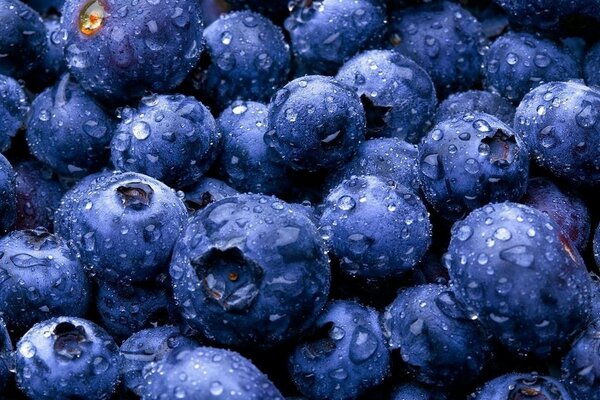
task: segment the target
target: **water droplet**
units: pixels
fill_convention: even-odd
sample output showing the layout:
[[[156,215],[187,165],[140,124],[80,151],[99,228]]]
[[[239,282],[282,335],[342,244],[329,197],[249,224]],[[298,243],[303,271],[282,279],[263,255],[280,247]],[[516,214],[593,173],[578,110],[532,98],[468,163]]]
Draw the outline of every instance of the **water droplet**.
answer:
[[[353,209],[356,205],[356,202],[351,196],[345,195],[341,197],[340,198],[337,203],[338,208],[344,211],[349,211]]]
[[[224,388],[221,382],[217,381],[213,381],[210,385],[210,393],[213,395],[218,396],[222,394],[224,390]]]
[[[510,239],[511,239],[512,236],[509,230],[501,227],[502,228],[498,228],[494,233],[494,237],[499,240],[506,241]]]
[[[231,32],[227,31],[224,31],[221,35],[221,41],[224,45],[228,45],[230,44],[232,40],[232,36]]]
[[[145,122],[143,121],[136,121],[132,126],[132,132],[134,137],[140,140],[144,140],[150,136],[151,130],[150,126]]]
[[[510,248],[502,250],[500,253],[500,258],[504,260],[512,263],[522,267],[530,267],[533,263],[535,258],[533,253],[527,246],[523,245],[517,245]]]

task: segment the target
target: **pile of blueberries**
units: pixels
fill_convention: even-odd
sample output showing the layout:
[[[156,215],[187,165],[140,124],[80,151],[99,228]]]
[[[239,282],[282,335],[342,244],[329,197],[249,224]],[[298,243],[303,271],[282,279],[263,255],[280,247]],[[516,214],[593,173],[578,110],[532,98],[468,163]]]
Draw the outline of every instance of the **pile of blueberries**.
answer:
[[[191,399],[196,400],[600,400],[600,157],[600,0],[80,0],[0,0],[0,398],[11,400]]]

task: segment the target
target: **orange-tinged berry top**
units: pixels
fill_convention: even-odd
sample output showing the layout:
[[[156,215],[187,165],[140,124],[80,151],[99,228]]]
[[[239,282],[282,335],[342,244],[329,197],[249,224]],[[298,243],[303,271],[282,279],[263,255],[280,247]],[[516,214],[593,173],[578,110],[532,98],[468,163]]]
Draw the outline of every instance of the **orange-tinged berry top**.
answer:
[[[93,0],[89,2],[82,8],[79,19],[79,27],[81,32],[86,35],[92,35],[99,31],[103,25],[105,21],[106,15],[106,11],[105,9],[99,0]]]

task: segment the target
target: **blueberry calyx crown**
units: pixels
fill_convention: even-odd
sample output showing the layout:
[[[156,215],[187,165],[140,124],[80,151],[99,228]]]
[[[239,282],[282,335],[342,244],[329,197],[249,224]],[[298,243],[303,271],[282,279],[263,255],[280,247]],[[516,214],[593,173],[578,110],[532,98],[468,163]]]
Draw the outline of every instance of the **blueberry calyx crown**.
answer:
[[[57,247],[58,243],[57,238],[43,227],[39,227],[39,228],[23,231],[26,236],[26,242],[33,250],[38,251],[42,250],[44,248],[49,248],[53,249]]]
[[[81,10],[79,17],[79,29],[81,33],[88,36],[92,35],[99,31],[104,24],[106,17],[106,12],[105,7],[100,0],[92,0],[87,2]]]
[[[390,115],[389,113],[393,107],[385,106],[381,106],[375,105],[371,98],[368,95],[364,94],[360,96],[361,102],[365,110],[367,121],[367,129],[369,134],[376,135],[385,129],[389,124]]]
[[[560,389],[542,377],[533,376],[535,377],[519,379],[515,382],[514,388],[510,391],[507,400],[563,400]]]
[[[518,149],[515,136],[507,133],[499,129],[492,135],[481,139],[481,143],[488,146],[491,163],[502,167],[510,165],[513,161],[515,157],[516,151]]]
[[[79,358],[82,354],[83,350],[80,344],[87,341],[87,336],[83,326],[76,326],[69,322],[60,322],[54,329],[53,334],[56,336],[54,344],[54,351],[59,355],[66,358],[71,359]]]
[[[154,192],[150,185],[139,182],[132,182],[119,186],[116,190],[124,207],[139,210],[149,206]]]
[[[208,191],[203,192],[198,200],[190,199],[186,199],[184,203],[187,209],[193,212],[204,208],[208,205],[215,201],[214,196]]]
[[[192,262],[195,267],[199,278],[202,282],[202,289],[208,297],[214,300],[226,311],[240,311],[248,309],[260,292],[260,286],[264,273],[263,269],[259,265],[246,257],[238,247],[223,249],[213,248],[202,257]]]
[[[307,340],[306,344],[302,349],[303,352],[308,359],[315,359],[326,356],[337,348],[335,339],[339,330],[333,322],[327,322],[316,330]]]

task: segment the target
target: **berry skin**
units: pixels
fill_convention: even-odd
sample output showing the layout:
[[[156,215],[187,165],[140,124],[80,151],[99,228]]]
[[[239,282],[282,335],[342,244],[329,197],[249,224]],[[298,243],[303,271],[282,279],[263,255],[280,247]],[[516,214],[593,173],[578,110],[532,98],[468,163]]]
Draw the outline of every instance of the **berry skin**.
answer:
[[[340,166],[354,154],[359,143],[364,140],[366,129],[366,119],[365,112],[358,96],[349,88],[328,77],[313,75],[296,79],[290,82],[276,93],[270,103],[267,123],[270,129],[266,134],[264,139],[268,146],[272,148],[287,165],[294,169],[307,171],[332,170]]]
[[[447,286],[431,284],[404,289],[400,291],[397,297],[385,311],[383,317],[383,324],[393,354],[399,355],[414,373],[418,381],[432,385],[447,386],[467,385],[477,380],[490,359],[490,346],[485,335],[481,332],[479,327],[468,315]]]
[[[446,400],[447,397],[441,392],[435,392],[431,390],[414,383],[410,383],[400,386],[393,394],[390,400]]]
[[[44,18],[44,24],[46,28],[46,38],[48,49],[44,57],[43,64],[44,76],[42,77],[36,76],[35,79],[47,83],[43,86],[48,86],[67,71],[67,65],[64,56],[64,52],[67,40],[67,34],[60,23],[60,18],[54,15]]]
[[[600,86],[600,74],[597,73],[600,69],[600,42],[598,42],[589,50],[585,58],[584,63],[584,75],[586,83],[590,86]]]
[[[0,239],[0,270],[2,274],[0,286],[0,313],[12,332],[21,333],[27,330],[34,324],[50,317],[63,315],[84,316],[92,297],[90,284],[82,266],[74,251],[70,249],[62,239],[49,233],[44,229],[37,230],[15,231]]]
[[[333,75],[342,64],[363,49],[382,44],[386,30],[386,11],[384,2],[377,0],[331,0],[315,1],[297,0],[290,3],[291,7],[290,15],[286,20],[284,25],[289,34],[295,59],[301,69],[308,73]]]
[[[600,321],[596,320],[589,325],[587,329],[573,344],[570,351],[565,357],[562,364],[562,379],[568,387],[576,399],[596,400],[600,399],[600,357],[598,351],[600,344]]]
[[[390,41],[395,50],[411,58],[428,72],[435,85],[438,92],[443,97],[457,90],[462,90],[470,88],[478,83],[482,58],[479,49],[484,40],[482,28],[479,22],[465,9],[459,5],[446,1],[410,8],[406,8],[391,14]]]
[[[249,192],[278,195],[284,192],[288,181],[287,174],[288,170],[269,149],[263,139],[264,135],[267,131],[267,118],[268,108],[264,104],[253,102],[235,102],[221,114],[217,121],[218,128],[223,136],[223,144],[218,167],[224,178],[231,186],[242,192]]]
[[[103,177],[86,183],[78,196],[61,206],[66,216],[57,218],[55,222],[61,226],[56,232],[67,231],[67,237],[71,239],[81,256],[82,261],[99,279],[110,282],[145,281],[151,280],[167,267],[174,244],[179,234],[183,229],[187,215],[184,204],[174,191],[155,179],[138,173],[126,172]]]
[[[242,11],[224,14],[204,30],[204,38],[206,46],[205,62],[201,62],[201,69],[198,73],[196,85],[200,93],[219,109],[223,109],[235,100],[268,101],[271,95],[288,81],[287,76],[290,69],[290,52],[280,28],[261,15],[250,11]]]
[[[34,10],[19,0],[3,0],[0,4],[0,52],[3,56],[0,60],[0,74],[11,76],[15,78],[24,78],[42,65],[45,54],[48,50],[46,40],[46,31],[40,15]]]
[[[497,94],[481,90],[472,90],[464,92],[458,92],[448,96],[445,100],[440,103],[434,120],[438,123],[456,116],[461,116],[469,113],[480,112],[488,114],[497,118],[507,125],[511,126],[514,120],[515,108],[508,100]]]
[[[96,306],[102,326],[116,339],[125,338],[142,329],[154,326],[178,322],[177,310],[170,289],[170,283],[163,273],[154,283],[143,285],[100,283],[96,298]]]
[[[69,69],[83,88],[95,96],[112,104],[142,97],[148,91],[161,93],[173,89],[182,82],[198,61],[203,47],[201,7],[193,0],[177,0],[147,3],[140,1],[133,4],[128,0],[66,0],[63,10],[63,27],[69,33],[65,54]]]
[[[600,139],[600,126],[598,122],[600,110],[600,89],[575,82],[553,82],[539,86],[525,96],[518,107],[515,116],[514,127],[528,146],[536,162],[555,176],[576,184],[595,185],[600,181],[600,148],[597,144]]]
[[[35,324],[21,339],[16,345],[16,378],[18,387],[32,400],[63,400],[77,398],[85,398],[103,400],[108,400],[116,388],[119,376],[119,349],[111,337],[99,326],[84,319],[72,317],[57,317]]]
[[[10,148],[12,139],[20,130],[24,128],[29,108],[29,102],[22,86],[14,79],[8,76],[0,75],[0,151],[4,152]]]
[[[528,183],[528,188],[526,194],[519,202],[544,212],[560,226],[565,236],[568,237],[582,255],[587,246],[591,230],[591,221],[589,213],[583,200],[571,193],[562,191],[559,187],[550,180],[546,178],[531,178]]]
[[[517,200],[525,193],[529,171],[529,153],[523,141],[510,127],[491,115],[477,112],[439,122],[428,135],[424,138],[419,147],[419,167],[421,187],[428,202],[447,220],[457,220],[469,211],[494,201]]]
[[[563,384],[551,377],[547,376],[541,376],[534,373],[528,374],[518,373],[513,373],[500,376],[486,383],[476,394],[472,394],[470,398],[474,400],[499,400],[528,399],[526,398],[545,400],[576,400],[569,393]]]
[[[560,81],[579,78],[581,74],[578,63],[568,51],[552,41],[536,35],[525,33],[508,32],[498,38],[493,42],[484,56],[482,69],[483,73],[484,87],[514,102],[518,102],[532,89],[545,82]]]
[[[224,198],[238,195],[239,193],[224,182],[215,178],[203,177],[185,191],[184,201],[187,208],[190,213],[204,208],[213,202],[218,201]]]
[[[541,360],[568,343],[586,324],[591,310],[591,282],[581,256],[557,224],[544,213],[524,205],[507,202],[488,205],[472,212],[463,220],[453,226],[450,244],[445,258],[458,300],[468,305],[487,331],[510,351],[517,354],[538,356]]]
[[[323,242],[311,220],[303,213],[273,197],[247,194],[216,201],[192,216],[185,231],[176,244],[170,268],[174,295],[182,315],[191,327],[199,330],[210,340],[220,345],[243,348],[250,346],[264,348],[296,338],[312,325],[326,301],[330,283],[330,270]]]
[[[141,389],[143,400],[162,400],[165,394],[172,393],[174,398],[204,399],[217,398],[224,400],[246,399],[251,400],[280,400],[284,399],[277,389],[262,372],[257,369],[249,360],[232,351],[208,347],[198,347],[194,348],[182,347],[172,351],[162,360],[152,363],[143,370],[144,385]],[[182,375],[187,378],[182,380]]]
[[[120,372],[123,382],[126,387],[140,397],[144,382],[143,371],[146,366],[152,362],[157,362],[162,360],[168,356],[172,351],[182,348],[191,348],[199,346],[195,341],[183,336],[176,327],[168,326],[162,326],[158,327],[145,329],[135,333],[122,343],[120,347]]]
[[[293,351],[289,363],[291,376],[300,391],[312,399],[327,399],[334,400],[355,399],[367,390],[379,384],[389,373],[390,356],[379,322],[379,313],[375,310],[352,301],[335,301],[328,304],[316,323],[314,327],[315,332]]]
[[[221,134],[217,131],[216,123],[209,110],[194,98],[181,95],[152,95],[142,99],[137,109],[125,109],[122,113],[122,120],[117,127],[111,145],[111,160],[118,169],[143,173],[176,188],[193,185],[208,169],[218,154]]]
[[[12,166],[6,158],[0,153],[0,234],[7,232],[12,227],[15,222],[17,215],[16,179],[16,175]]]
[[[437,103],[436,92],[430,77],[423,69],[410,59],[390,50],[372,50],[358,54],[343,65],[336,77],[338,81],[353,88],[360,97],[366,112],[367,122],[367,137],[396,137],[416,144],[422,136],[431,126],[431,122]]]
[[[44,91],[32,103],[31,110],[27,124],[26,137],[31,153],[39,160],[48,165],[60,174],[82,177],[99,169],[106,164],[108,157],[106,148],[111,139],[114,128],[114,123],[112,119],[97,103],[90,95],[83,91],[78,84],[70,81],[70,74],[65,74],[55,86]]]
[[[392,180],[398,184],[414,190],[415,192],[419,191],[418,154],[418,147],[397,138],[383,138],[381,139],[371,139],[364,142],[358,146],[356,155],[344,165],[342,169],[333,173],[328,182],[328,186],[332,187],[336,186],[344,180],[349,179],[353,176],[368,175],[373,175],[385,180]]]
[[[331,250],[340,261],[340,266],[345,273],[368,278],[383,278],[401,274],[415,267],[427,250],[431,242],[431,226],[426,208],[420,199],[409,189],[397,185],[392,181],[386,181],[374,176],[360,176],[346,180],[332,190],[326,199],[323,213],[320,220],[320,228],[330,243]]]

